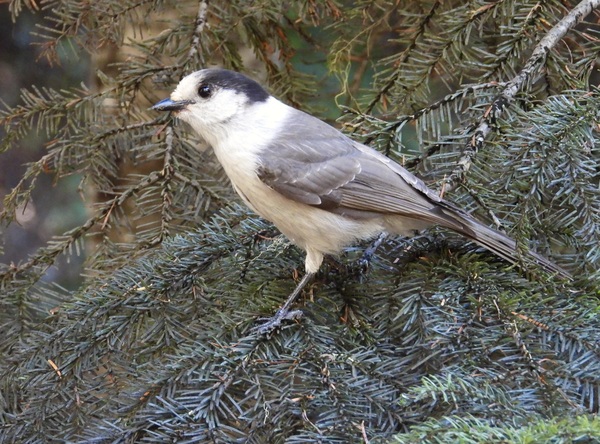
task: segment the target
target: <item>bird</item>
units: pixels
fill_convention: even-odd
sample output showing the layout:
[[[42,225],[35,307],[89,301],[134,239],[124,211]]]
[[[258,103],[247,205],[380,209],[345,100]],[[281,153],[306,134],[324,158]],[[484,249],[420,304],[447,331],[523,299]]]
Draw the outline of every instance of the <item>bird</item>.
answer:
[[[266,334],[281,326],[283,321],[298,318],[302,311],[290,309],[305,286],[318,271],[325,255],[337,255],[345,248],[363,240],[375,238],[383,233],[406,236],[435,225],[444,227],[460,234],[513,264],[525,259],[541,266],[549,272],[568,278],[569,274],[562,268],[536,252],[517,248],[516,241],[503,233],[489,227],[427,187],[425,183],[399,164],[374,149],[352,139],[334,127],[311,115],[286,104],[272,95],[256,81],[241,73],[221,68],[205,68],[187,75],[179,83],[169,97],[155,104],[152,110],[172,113],[191,127],[213,150],[236,192],[249,208],[272,223],[293,243],[305,251],[305,275],[279,310],[258,328],[259,333]]]

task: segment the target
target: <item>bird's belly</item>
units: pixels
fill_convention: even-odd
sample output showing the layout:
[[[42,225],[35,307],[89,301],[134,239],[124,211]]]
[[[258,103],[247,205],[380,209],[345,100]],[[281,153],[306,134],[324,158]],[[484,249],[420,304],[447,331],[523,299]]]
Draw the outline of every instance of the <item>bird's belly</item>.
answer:
[[[292,242],[305,250],[311,250],[326,254],[337,254],[345,247],[350,245],[359,240],[375,237],[384,230],[383,218],[378,218],[358,220],[293,201],[270,189],[263,183],[259,181],[254,183],[245,183],[242,188],[234,183],[234,187],[248,206],[262,217],[272,222]]]

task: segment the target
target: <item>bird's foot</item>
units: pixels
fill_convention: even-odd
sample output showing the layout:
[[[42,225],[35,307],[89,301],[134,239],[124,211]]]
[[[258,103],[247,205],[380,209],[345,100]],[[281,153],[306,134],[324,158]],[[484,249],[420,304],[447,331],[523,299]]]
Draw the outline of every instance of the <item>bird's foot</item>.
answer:
[[[366,250],[356,262],[356,265],[355,265],[357,269],[359,274],[362,275],[366,274],[370,267],[372,258],[374,253],[367,251]]]
[[[362,256],[358,259],[357,264],[359,270],[361,274],[365,274],[368,270],[370,266],[372,258],[376,251],[379,246],[380,246],[387,236],[387,233],[381,233],[373,243],[363,252]]]
[[[267,335],[276,329],[280,327],[283,321],[288,320],[295,320],[300,318],[304,315],[301,310],[296,310],[288,311],[290,310],[279,309],[275,314],[275,315],[269,318],[261,318],[260,321],[267,321],[253,328],[252,331],[257,333],[260,335]]]

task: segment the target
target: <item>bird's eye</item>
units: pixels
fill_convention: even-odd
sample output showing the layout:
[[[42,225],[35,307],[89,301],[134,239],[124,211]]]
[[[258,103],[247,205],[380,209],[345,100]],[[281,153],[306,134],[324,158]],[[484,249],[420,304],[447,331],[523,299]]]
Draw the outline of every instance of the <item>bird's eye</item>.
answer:
[[[211,95],[212,91],[211,87],[210,86],[206,84],[202,84],[198,89],[198,95],[202,98],[207,98]]]

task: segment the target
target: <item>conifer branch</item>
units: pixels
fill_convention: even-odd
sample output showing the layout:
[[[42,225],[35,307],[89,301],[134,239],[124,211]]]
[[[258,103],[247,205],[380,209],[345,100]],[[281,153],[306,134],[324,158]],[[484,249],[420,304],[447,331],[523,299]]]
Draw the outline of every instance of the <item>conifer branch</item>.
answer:
[[[96,66],[102,91],[27,87],[19,103],[0,115],[6,134],[0,149],[14,152],[44,135],[50,140],[6,196],[0,222],[11,230],[16,208],[32,199],[41,214],[44,173],[63,186],[74,178],[92,209],[71,230],[53,238],[22,262],[0,264],[0,387],[0,442],[339,442],[422,441],[424,435],[452,443],[459,437],[478,442],[532,440],[549,442],[558,429],[566,439],[600,435],[600,421],[589,421],[600,408],[600,322],[597,317],[600,238],[598,131],[600,96],[591,83],[599,44],[572,23],[565,25],[569,45],[561,45],[553,27],[568,11],[565,1],[444,2],[439,0],[346,2],[342,13],[334,1],[120,0],[49,0],[39,14],[49,14],[58,26],[45,31],[49,49],[67,41],[89,52],[108,41],[117,64]],[[396,114],[396,121],[386,121],[365,113],[353,114],[356,134],[396,158],[398,145],[420,155],[405,165],[422,167],[432,181],[455,171],[466,138],[488,122],[481,149],[468,172],[469,186],[459,189],[451,199],[465,209],[480,208],[521,242],[529,239],[543,255],[553,250],[559,262],[572,265],[576,282],[559,282],[545,276],[526,276],[472,244],[432,228],[410,239],[389,238],[379,249],[366,276],[357,279],[355,267],[326,265],[298,303],[305,316],[264,338],[247,333],[294,289],[292,275],[302,262],[303,253],[275,233],[274,227],[237,202],[209,150],[199,149],[184,127],[158,117],[147,106],[172,92],[177,77],[202,67],[218,65],[267,73],[269,90],[323,117],[325,95],[339,90],[330,80],[316,87],[307,70],[320,79],[327,76],[325,60],[340,60],[353,74],[366,67],[358,92],[366,101],[356,108],[378,107]],[[80,288],[65,289],[54,271],[74,270],[80,252],[88,253]],[[359,257],[362,245],[344,252],[344,263]],[[332,57],[331,48],[343,48],[344,54]],[[562,418],[548,421],[548,411]]]
[[[99,209],[96,215],[90,218],[84,223],[78,227],[72,230],[67,232],[54,243],[52,247],[44,248],[39,251],[30,259],[22,264],[9,268],[7,271],[0,273],[0,281],[11,279],[28,271],[35,267],[42,265],[43,267],[34,274],[38,278],[54,263],[54,259],[59,255],[67,251],[74,243],[78,241],[100,222],[102,222],[102,227],[106,226],[106,221],[115,208],[124,204],[125,201],[141,191],[156,183],[163,178],[164,174],[159,172],[153,172],[137,184],[128,188],[111,199],[103,203]],[[31,284],[35,283],[35,279]]]
[[[396,65],[400,66],[408,60],[417,44],[418,39],[422,37],[429,23],[432,19],[442,2],[436,0],[427,13],[423,15],[410,39],[410,44],[402,53],[395,63]],[[397,69],[386,81],[384,85],[379,88],[375,96],[367,106],[363,114],[370,114],[376,106],[381,100],[393,87],[401,74],[401,70]]]
[[[545,35],[536,46],[522,70],[512,79],[508,82],[496,100],[491,104],[478,125],[472,132],[467,142],[454,170],[443,182],[445,191],[450,192],[462,181],[469,170],[474,158],[493,129],[494,123],[502,114],[505,108],[511,104],[520,90],[528,83],[533,81],[535,74],[541,70],[549,53],[561,40],[565,35],[600,5],[600,0],[583,0],[574,8],[551,29]]]

